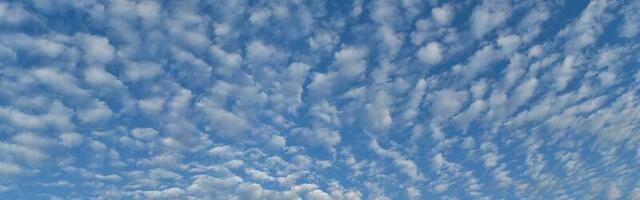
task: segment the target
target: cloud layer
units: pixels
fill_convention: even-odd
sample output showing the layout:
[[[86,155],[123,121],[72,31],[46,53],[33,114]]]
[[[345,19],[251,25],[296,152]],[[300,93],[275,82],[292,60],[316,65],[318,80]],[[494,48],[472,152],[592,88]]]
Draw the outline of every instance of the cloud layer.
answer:
[[[187,0],[183,1],[117,0],[46,1],[0,1],[0,196],[15,199],[383,199],[640,199],[640,69],[640,34],[639,1],[545,1],[527,2],[504,0],[445,3],[434,1],[249,1]]]

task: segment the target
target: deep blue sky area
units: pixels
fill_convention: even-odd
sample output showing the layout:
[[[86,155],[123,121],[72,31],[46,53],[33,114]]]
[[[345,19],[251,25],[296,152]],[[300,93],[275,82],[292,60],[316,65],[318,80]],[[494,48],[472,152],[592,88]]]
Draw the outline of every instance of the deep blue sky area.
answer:
[[[527,199],[640,199],[640,25],[640,0],[546,1],[490,0],[483,1],[389,0],[306,1],[186,0],[177,1],[133,0],[0,0],[0,199],[193,199],[266,200]]]

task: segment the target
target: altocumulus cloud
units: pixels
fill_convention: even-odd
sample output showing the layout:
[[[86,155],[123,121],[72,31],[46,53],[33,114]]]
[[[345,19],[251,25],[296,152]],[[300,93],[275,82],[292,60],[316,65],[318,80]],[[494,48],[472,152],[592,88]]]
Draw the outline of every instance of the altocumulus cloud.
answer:
[[[145,0],[29,0],[21,1],[0,1],[0,199],[281,199],[348,200],[371,199],[640,199],[640,56],[640,0],[545,1],[494,0],[459,2],[403,0],[294,1],[202,0],[167,1]]]

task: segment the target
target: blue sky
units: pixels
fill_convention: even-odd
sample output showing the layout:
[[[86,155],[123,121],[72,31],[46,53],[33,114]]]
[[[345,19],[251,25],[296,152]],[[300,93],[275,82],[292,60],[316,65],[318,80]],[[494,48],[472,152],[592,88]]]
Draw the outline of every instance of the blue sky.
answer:
[[[417,0],[281,1],[207,0],[161,1],[97,0],[0,1],[0,199],[311,199],[315,200],[402,199],[640,199],[640,40],[640,0],[550,1],[421,1]]]

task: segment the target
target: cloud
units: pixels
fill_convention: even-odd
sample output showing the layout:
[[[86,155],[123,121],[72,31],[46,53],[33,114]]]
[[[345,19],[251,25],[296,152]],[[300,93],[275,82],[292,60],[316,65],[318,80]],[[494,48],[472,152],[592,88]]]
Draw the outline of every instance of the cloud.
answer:
[[[156,20],[160,17],[162,10],[162,6],[158,3],[154,1],[140,1],[136,6],[136,11],[138,16],[146,20]]]
[[[25,162],[28,164],[37,164],[44,160],[46,160],[48,155],[37,148],[33,147],[19,145],[8,143],[0,142],[0,150],[8,153],[4,155],[11,158]]]
[[[113,59],[115,50],[113,46],[111,46],[109,41],[106,37],[91,35],[79,35],[79,37],[83,42],[83,47],[85,54],[85,59],[90,63],[94,63],[99,65],[101,64],[105,64]]]
[[[156,199],[178,198],[184,194],[185,193],[183,189],[175,187],[174,187],[163,190],[159,190],[143,191],[142,194],[143,194],[145,198]]]
[[[150,140],[156,138],[157,134],[158,136],[158,131],[152,128],[135,128],[131,130],[131,135],[136,138],[144,140]]]
[[[511,14],[511,7],[507,1],[499,1],[495,1],[483,2],[482,5],[477,6],[473,11],[470,17],[471,23],[471,30],[474,37],[479,38],[483,37],[484,35],[497,28],[504,24]]]
[[[90,107],[80,111],[77,114],[81,121],[87,123],[91,123],[102,122],[106,121],[113,115],[113,111],[107,106],[105,102],[99,101],[94,101],[92,105]]]
[[[416,55],[421,62],[432,65],[438,64],[442,59],[442,50],[440,44],[436,42],[429,42],[428,44],[423,47],[419,49]]]
[[[232,52],[228,52],[218,46],[214,45],[209,48],[209,51],[215,63],[220,64],[214,68],[214,71],[223,76],[229,76],[233,74],[237,70],[241,67],[242,59],[241,55]],[[252,58],[255,57],[269,56],[267,55],[258,55],[256,54],[263,54],[256,51],[269,51],[267,50],[259,50],[262,48],[266,48],[262,43],[258,42],[250,44],[249,56]]]
[[[377,154],[382,157],[384,157],[392,159],[394,164],[401,169],[401,172],[405,174],[413,180],[419,180],[424,179],[423,175],[418,170],[416,163],[411,160],[406,159],[402,154],[396,151],[391,150],[382,148],[379,144],[377,140],[373,139],[369,144],[369,148],[373,150]]]
[[[59,135],[59,139],[61,144],[66,147],[74,147],[79,145],[83,143],[83,136],[77,133],[73,132],[65,132],[67,133],[62,133]]]
[[[45,136],[37,135],[33,133],[27,132],[22,132],[24,133],[19,133],[13,136],[11,139],[12,142],[19,145],[26,146],[34,148],[44,148],[50,146],[54,144],[54,140],[51,139]]]
[[[29,1],[0,1],[0,159],[0,191],[3,197],[69,199],[382,199],[497,199],[509,197],[524,199],[569,199],[576,195],[588,199],[640,198],[635,178],[640,137],[636,134],[640,117],[638,53],[638,2],[595,1],[570,3],[551,1],[521,2],[502,0],[451,2],[404,0],[400,2],[385,0],[341,2],[305,1],[127,1]]]
[[[432,8],[431,13],[432,17],[436,23],[443,25],[448,25],[452,20],[455,14],[452,6],[447,4],[447,5],[442,6],[440,7]]]
[[[284,147],[285,147],[286,143],[286,138],[278,135],[272,135],[267,145],[274,148],[280,149]]]
[[[430,95],[430,99],[432,103],[431,106],[431,111],[433,114],[434,120],[438,121],[447,119],[458,112],[462,108],[463,104],[467,99],[467,93],[462,91],[455,91],[448,89],[443,90],[434,92],[433,95]]]
[[[247,57],[249,59],[259,61],[263,61],[274,57],[277,52],[277,50],[273,47],[266,44],[262,41],[253,41],[246,47]]]
[[[144,112],[151,113],[156,113],[161,111],[162,110],[166,100],[161,97],[153,97],[151,98],[150,98],[138,100],[137,104],[140,109]]]
[[[265,172],[253,169],[245,169],[245,173],[249,175],[253,180],[260,181],[270,181],[274,180],[274,178],[266,173]]]
[[[554,85],[557,90],[562,90],[567,86],[569,82],[572,78],[574,73],[573,68],[575,66],[576,62],[576,57],[572,55],[570,55],[565,58],[562,62],[562,64],[555,68],[554,69],[555,79],[555,83]]]
[[[74,77],[64,72],[60,72],[59,70],[52,68],[39,68],[41,69],[36,69],[30,72],[40,83],[49,87],[54,90],[74,96],[84,96],[88,93],[84,90],[79,88]]]
[[[163,71],[161,66],[155,63],[151,62],[130,62],[126,64],[125,78],[126,76],[127,80],[135,81],[139,81],[142,80],[151,79],[161,74],[162,74]]]
[[[366,126],[369,130],[377,132],[384,132],[388,130],[393,123],[393,119],[391,115],[389,105],[388,107],[389,101],[389,96],[385,92],[381,91],[376,95],[375,101],[371,103],[364,104],[365,113],[364,117]]]
[[[23,170],[17,165],[16,165],[12,163],[0,162],[0,175],[1,177],[5,177],[17,175],[22,173]]]
[[[249,21],[252,25],[259,26],[263,25],[266,21],[268,21],[272,14],[270,10],[266,9],[262,9],[252,12],[249,18]]]
[[[333,130],[326,128],[311,128],[313,129],[305,128],[297,128],[292,130],[293,134],[298,137],[306,143],[313,145],[328,147],[330,148],[340,143],[342,139],[339,132],[335,130]]]
[[[340,50],[334,54],[335,60],[333,64],[335,67],[340,77],[344,77],[346,79],[352,79],[362,75],[365,71],[367,66],[365,60],[367,53],[367,49],[360,47],[348,46],[350,47],[345,47]]]
[[[638,22],[640,22],[640,17],[637,17],[639,16],[633,14],[633,10],[639,8],[640,4],[638,2],[634,2],[630,4],[632,5],[626,6],[624,7],[622,12],[624,16],[624,20],[623,24],[620,29],[620,35],[623,37],[629,38],[633,38],[637,36],[640,32],[640,26]]]
[[[108,87],[115,88],[119,89],[124,87],[124,85],[113,74],[107,72],[103,69],[98,68],[94,67],[90,67],[85,70],[84,74],[85,82],[95,87]]]
[[[482,158],[484,162],[485,167],[490,168],[495,167],[498,163],[499,157],[494,153],[490,152],[482,156]]]
[[[619,199],[623,195],[619,188],[619,187],[614,184],[611,184],[607,189],[606,195],[606,199],[611,200]]]
[[[431,160],[432,164],[436,170],[441,168],[445,165],[446,161],[444,157],[441,153],[437,153],[439,154],[434,155]]]

